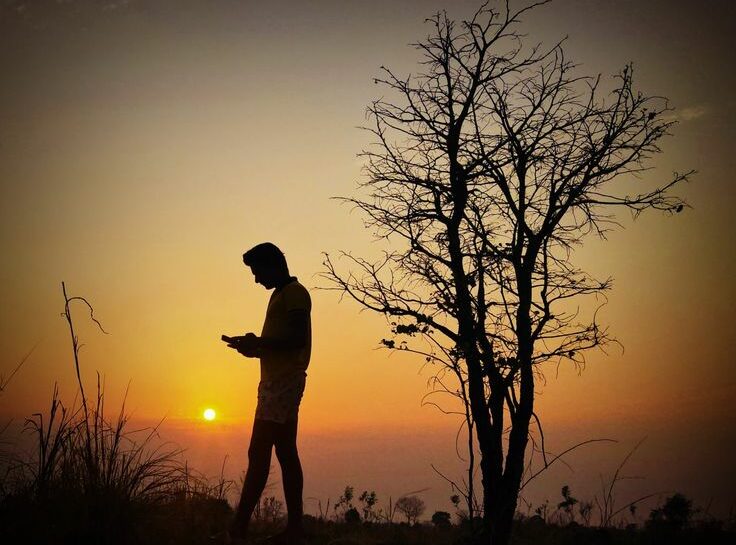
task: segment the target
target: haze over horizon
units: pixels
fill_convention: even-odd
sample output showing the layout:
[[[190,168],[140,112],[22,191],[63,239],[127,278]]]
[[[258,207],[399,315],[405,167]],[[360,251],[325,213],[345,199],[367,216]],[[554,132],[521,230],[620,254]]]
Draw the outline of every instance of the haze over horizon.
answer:
[[[214,475],[227,454],[233,476],[244,468],[259,369],[222,346],[220,334],[259,331],[269,293],[253,283],[240,258],[244,250],[267,239],[284,249],[292,271],[312,292],[314,346],[300,422],[306,480],[305,497],[336,498],[345,484],[376,490],[382,498],[424,488],[430,508],[449,510],[449,486],[431,470],[432,463],[458,478],[464,465],[455,457],[454,438],[458,422],[421,403],[431,371],[418,359],[377,349],[388,328],[383,320],[330,292],[317,290],[323,253],[343,249],[366,255],[379,250],[358,216],[329,198],[354,193],[362,172],[356,154],[369,143],[361,130],[365,106],[382,91],[371,81],[383,64],[402,74],[416,71],[417,51],[407,45],[425,37],[424,19],[441,8],[457,19],[471,15],[477,1],[340,2],[329,1],[265,3],[217,1],[3,2],[0,6],[0,250],[4,256],[0,289],[0,371],[5,377],[32,348],[32,355],[0,397],[0,426],[46,410],[55,380],[69,405],[76,388],[60,285],[64,280],[71,294],[88,298],[109,335],[98,332],[81,306],[73,308],[83,348],[81,355],[85,381],[92,388],[97,370],[105,377],[109,412],[114,415],[130,382],[127,404],[136,422],[149,423],[167,416],[162,435],[186,447],[193,465]],[[568,35],[565,50],[585,74],[611,75],[633,60],[636,85],[645,92],[669,97],[679,121],[647,176],[666,178],[674,171],[698,170],[693,182],[678,191],[693,207],[673,217],[648,212],[602,240],[589,239],[573,258],[593,276],[615,278],[601,319],[625,347],[590,353],[584,371],[548,365],[537,403],[551,451],[592,438],[614,438],[619,444],[589,446],[570,457],[575,473],[560,465],[529,488],[530,502],[556,501],[563,483],[584,498],[599,492],[598,475],[611,473],[627,452],[646,437],[630,464],[631,473],[647,479],[626,484],[621,500],[642,492],[681,491],[723,515],[736,503],[736,476],[728,452],[736,441],[733,305],[734,297],[734,73],[729,25],[736,13],[730,2],[642,1],[558,0],[529,14],[523,26],[531,41],[550,43]],[[200,419],[206,406],[219,413],[212,423]]]

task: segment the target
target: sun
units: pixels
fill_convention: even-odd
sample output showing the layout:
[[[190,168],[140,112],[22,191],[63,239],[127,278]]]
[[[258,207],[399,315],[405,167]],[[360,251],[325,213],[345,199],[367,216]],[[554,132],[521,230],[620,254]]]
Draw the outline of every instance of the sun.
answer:
[[[215,410],[211,408],[208,408],[204,410],[203,414],[203,418],[208,421],[212,421],[216,418],[216,414]]]

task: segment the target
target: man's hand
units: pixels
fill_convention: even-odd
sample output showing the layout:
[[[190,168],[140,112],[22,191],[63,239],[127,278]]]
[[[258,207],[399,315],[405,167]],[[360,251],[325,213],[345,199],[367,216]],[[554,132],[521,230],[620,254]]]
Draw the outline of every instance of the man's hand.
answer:
[[[244,356],[254,358],[259,357],[260,353],[260,339],[253,333],[251,332],[240,338],[236,346],[237,351]]]

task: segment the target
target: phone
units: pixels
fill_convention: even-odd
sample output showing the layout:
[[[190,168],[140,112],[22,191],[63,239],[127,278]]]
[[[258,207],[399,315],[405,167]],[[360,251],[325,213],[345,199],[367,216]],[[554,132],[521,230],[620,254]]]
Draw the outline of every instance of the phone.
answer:
[[[221,336],[221,340],[225,342],[229,345],[233,347],[242,340],[242,337],[234,336],[236,337],[230,337],[224,334]]]

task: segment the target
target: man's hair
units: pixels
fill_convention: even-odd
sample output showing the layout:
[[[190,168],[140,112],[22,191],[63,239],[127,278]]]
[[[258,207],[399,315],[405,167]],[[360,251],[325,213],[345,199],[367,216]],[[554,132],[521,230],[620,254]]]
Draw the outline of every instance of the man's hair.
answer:
[[[246,266],[263,265],[279,268],[288,271],[288,266],[283,252],[274,244],[269,242],[265,242],[255,246],[243,254],[243,261]]]

